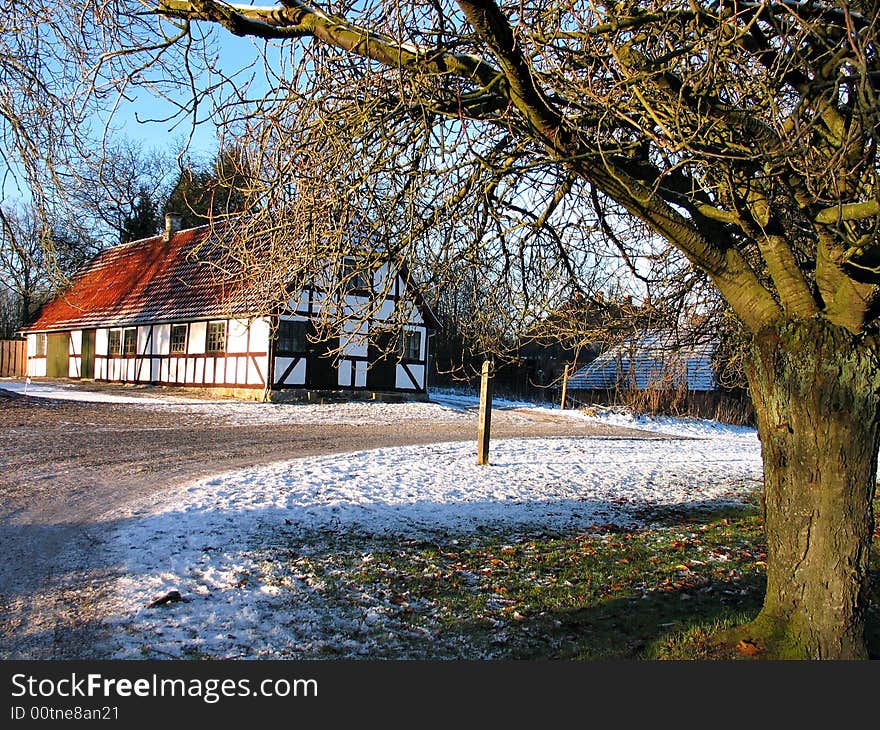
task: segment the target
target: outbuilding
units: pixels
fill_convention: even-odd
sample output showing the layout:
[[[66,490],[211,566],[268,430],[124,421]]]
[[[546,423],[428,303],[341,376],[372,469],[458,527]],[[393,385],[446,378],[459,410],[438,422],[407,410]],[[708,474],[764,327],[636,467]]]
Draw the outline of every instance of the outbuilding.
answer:
[[[645,332],[603,352],[591,362],[571,375],[568,381],[568,388],[572,391],[603,391],[619,389],[645,390],[654,388],[665,389],[683,388],[691,392],[709,392],[717,389],[713,359],[718,343],[716,339],[661,330]]]

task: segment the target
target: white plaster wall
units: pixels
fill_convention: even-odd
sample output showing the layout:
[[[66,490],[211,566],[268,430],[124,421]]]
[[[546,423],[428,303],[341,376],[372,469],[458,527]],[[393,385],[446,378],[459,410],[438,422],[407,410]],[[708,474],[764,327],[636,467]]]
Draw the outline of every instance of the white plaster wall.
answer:
[[[27,334],[27,352],[28,356],[27,371],[27,375],[31,377],[45,377],[46,373],[46,366],[47,362],[45,357],[35,358],[37,337],[43,336],[39,334]]]
[[[366,387],[367,381],[367,362],[363,361],[355,362],[355,380],[354,387]]]
[[[307,312],[309,301],[308,292],[302,291],[299,296],[290,299],[287,304],[288,309],[292,311],[300,311]]]
[[[149,354],[152,350],[153,344],[150,336],[151,326],[138,326],[136,349],[137,354]]]
[[[352,356],[368,356],[368,338],[363,334],[352,334],[354,335],[343,334],[341,339],[342,349],[342,354]]]
[[[247,320],[234,319],[229,322],[227,330],[227,344],[226,351],[229,353],[243,353],[248,351],[248,332],[249,328]]]
[[[195,322],[190,325],[188,348],[188,353],[193,354],[201,354],[205,353],[206,343],[207,322]]]
[[[251,352],[261,352],[268,353],[271,334],[271,321],[266,317],[262,317],[255,320],[251,323]],[[297,319],[305,319],[301,317]]]
[[[71,332],[70,333],[68,339],[68,352],[69,356],[81,356],[82,350],[82,330],[76,330]]]
[[[107,355],[108,345],[108,329],[97,329],[95,337],[95,349],[96,355]]]
[[[386,299],[382,303],[375,315],[377,319],[382,320],[389,319],[393,315],[395,307],[395,302]]]
[[[416,389],[411,380],[404,370],[402,365],[398,365],[396,371],[396,387],[399,389],[414,390]],[[420,388],[424,388],[424,366],[409,364],[407,367],[414,377]]]
[[[304,385],[306,373],[306,360],[301,358],[281,385]],[[276,377],[280,377],[289,366],[293,358],[280,357],[276,359]]]
[[[206,384],[223,383],[222,378],[219,378],[215,381],[215,375],[219,375],[217,364],[218,358],[212,357],[204,359],[204,366],[203,376],[197,380],[199,382],[203,382]]]
[[[338,364],[338,384],[342,387],[349,387],[351,384],[351,361],[349,360],[341,359]]]
[[[168,324],[154,326],[153,335],[152,354],[168,355],[170,352],[170,336],[171,326]]]
[[[247,384],[252,385],[265,385],[265,380],[267,376],[269,359],[268,354],[254,358],[248,365],[248,373]],[[254,363],[256,361],[256,367]]]

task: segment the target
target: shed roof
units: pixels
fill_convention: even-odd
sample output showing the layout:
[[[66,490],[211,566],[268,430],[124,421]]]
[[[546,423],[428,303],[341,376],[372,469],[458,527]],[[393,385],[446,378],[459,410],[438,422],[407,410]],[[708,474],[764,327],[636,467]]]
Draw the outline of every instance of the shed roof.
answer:
[[[704,339],[689,343],[669,331],[654,331],[630,339],[603,353],[587,365],[574,373],[568,380],[568,387],[573,390],[604,390],[619,386],[643,389],[658,385],[677,386],[685,384],[690,391],[708,391],[717,388],[713,366],[713,357],[718,341]]]

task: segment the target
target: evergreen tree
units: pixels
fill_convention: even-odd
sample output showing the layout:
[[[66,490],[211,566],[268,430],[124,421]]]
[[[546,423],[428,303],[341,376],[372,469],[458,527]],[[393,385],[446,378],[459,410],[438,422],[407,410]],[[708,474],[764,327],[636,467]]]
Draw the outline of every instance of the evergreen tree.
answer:
[[[124,219],[120,238],[123,243],[153,236],[160,232],[162,225],[162,217],[159,212],[160,204],[147,189],[142,187],[139,191],[131,211]]]

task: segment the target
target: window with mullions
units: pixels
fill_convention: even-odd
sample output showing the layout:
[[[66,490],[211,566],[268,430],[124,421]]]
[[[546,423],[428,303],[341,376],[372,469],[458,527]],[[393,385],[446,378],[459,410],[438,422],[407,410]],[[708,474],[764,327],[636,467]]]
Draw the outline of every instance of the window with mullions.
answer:
[[[305,353],[308,347],[307,338],[307,322],[303,321],[297,321],[281,320],[278,327],[276,351],[278,355],[297,355]]]
[[[370,288],[370,271],[358,266],[358,261],[353,257],[344,257],[342,265],[342,279],[343,285],[349,290],[362,290]],[[366,262],[362,265],[366,267]]]
[[[125,357],[136,355],[137,328],[131,328],[129,329],[125,329],[123,333],[123,349],[122,353]]]
[[[37,334],[35,344],[35,356],[45,356],[47,349],[47,334]]]
[[[207,338],[206,349],[207,353],[221,353],[225,352],[226,346],[226,322],[209,322],[207,326]]]
[[[115,329],[109,331],[108,342],[108,356],[117,356],[121,354],[122,330]]]
[[[186,353],[187,341],[187,327],[186,323],[181,325],[171,325],[170,344],[170,354],[182,354]]]
[[[421,333],[417,331],[413,332],[407,331],[402,333],[401,340],[401,352],[403,360],[419,360],[421,355]]]

